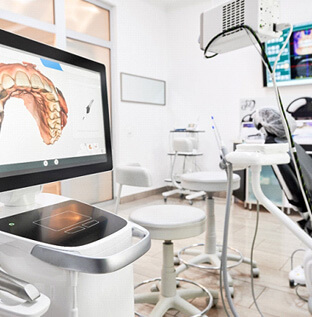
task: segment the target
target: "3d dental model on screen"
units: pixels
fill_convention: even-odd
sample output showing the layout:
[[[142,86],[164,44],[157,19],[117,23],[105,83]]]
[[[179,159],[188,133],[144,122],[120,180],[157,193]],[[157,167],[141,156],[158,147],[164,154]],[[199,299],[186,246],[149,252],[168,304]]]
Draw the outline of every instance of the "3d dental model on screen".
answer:
[[[68,111],[67,105],[64,97],[62,93],[49,79],[36,69],[36,65],[26,62],[21,63],[8,64],[0,63],[0,130],[4,119],[4,108],[5,104],[9,98],[14,97],[23,99],[25,106],[34,118],[38,126],[42,138],[45,144],[50,145],[54,144],[60,137],[63,129],[67,123]]]

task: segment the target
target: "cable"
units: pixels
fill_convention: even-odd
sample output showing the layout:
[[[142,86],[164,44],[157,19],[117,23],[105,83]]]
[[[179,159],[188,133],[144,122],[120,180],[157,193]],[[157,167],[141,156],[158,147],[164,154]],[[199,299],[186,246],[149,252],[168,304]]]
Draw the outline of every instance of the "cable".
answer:
[[[298,288],[302,286],[303,285],[298,284],[295,289],[296,294],[299,298],[305,302],[308,302],[308,299],[302,296],[298,293]]]
[[[261,48],[262,54],[257,50],[261,57],[263,62],[267,69],[272,79],[273,84],[278,106],[279,110],[281,114],[282,123],[284,127],[285,133],[290,149],[290,155],[293,162],[294,162],[295,170],[299,186],[303,196],[308,213],[310,217],[310,221],[312,222],[312,213],[311,211],[312,207],[312,203],[310,195],[306,187],[299,160],[296,150],[294,142],[291,135],[291,131],[288,123],[285,111],[283,107],[280,94],[277,85],[275,75],[277,65],[278,61],[286,46],[289,41],[293,28],[291,24],[285,24],[285,26],[289,26],[289,31],[286,39],[275,61],[273,70],[268,60],[267,55],[264,48],[255,32],[250,28],[245,26],[246,33],[248,31],[254,36],[258,43]],[[250,41],[254,44],[252,40]]]
[[[289,144],[291,157],[294,163],[295,170],[300,189],[303,195],[306,207],[310,217],[310,221],[312,221],[312,212],[311,214],[312,204],[311,199],[305,184],[303,176],[298,157],[296,151],[295,145],[291,135],[291,131],[287,120],[285,111],[283,107],[280,94],[277,86],[275,74],[278,61],[288,42],[292,33],[293,27],[290,23],[289,25],[289,29],[288,35],[275,61],[273,69],[271,76],[279,109],[282,115],[282,122],[285,130],[288,143]]]
[[[282,121],[287,139],[290,149],[290,154],[294,164],[297,178],[310,218],[311,223],[312,221],[312,215],[311,211],[312,207],[312,203],[310,195],[306,187],[299,160],[296,151],[295,145],[291,135],[291,131],[287,120],[285,111],[283,108],[281,97],[276,82],[275,74],[278,61],[286,46],[289,41],[293,28],[289,23],[289,29],[288,35],[275,61],[273,68],[273,70],[270,64],[266,53],[265,52],[263,45],[257,35],[249,26],[243,25],[236,26],[225,31],[224,31],[212,38],[205,48],[204,53],[205,58],[212,58],[218,55],[218,53],[208,56],[206,55],[209,48],[214,41],[218,38],[229,33],[245,29],[247,33],[249,32],[253,35],[260,47],[262,54],[257,50],[261,57],[264,64],[267,68],[271,76],[278,105],[281,115]],[[236,311],[229,293],[229,289],[227,277],[227,264],[226,266],[227,258],[227,249],[226,251],[227,244],[228,230],[229,210],[230,202],[228,203],[229,192],[231,191],[232,180],[228,173],[228,183],[229,189],[227,194],[226,217],[224,227],[224,236],[222,254],[221,267],[227,299],[231,310],[235,317],[239,316]],[[232,171],[232,165],[227,163],[227,171]],[[255,301],[258,310],[262,317],[263,316],[257,305]],[[253,253],[254,244],[253,240],[252,253]],[[251,40],[252,43],[255,47],[255,43]],[[253,296],[255,300],[254,291]],[[253,284],[253,278],[252,280],[252,286]],[[249,33],[248,35],[250,39]]]
[[[294,251],[291,255],[291,270],[293,270],[293,258],[296,253],[300,251],[306,252],[305,251],[307,250],[303,249],[298,249]]]
[[[222,303],[224,310],[227,316],[227,317],[231,317],[226,307],[225,301],[223,293],[223,286],[222,273],[223,267],[222,262],[221,260],[220,268],[219,283],[219,287]]]
[[[253,44],[260,56],[264,65],[267,67],[265,68],[268,68],[266,62],[265,58],[264,60],[263,52],[257,49],[259,48],[255,45],[257,44],[253,42],[253,40],[250,35],[250,31],[246,29],[245,29],[248,36],[250,40]],[[269,72],[269,69],[268,70]]]
[[[251,253],[250,257],[251,263],[251,272],[250,270],[251,276],[251,286],[252,296],[256,307],[261,317],[263,317],[263,315],[258,305],[257,300],[255,294],[254,284],[253,269],[253,265],[252,267],[253,261],[253,257],[255,244],[258,231],[259,219],[260,208],[259,201],[257,201],[257,213],[255,230],[251,248]]]
[[[237,312],[233,303],[229,289],[228,279],[227,266],[227,248],[228,240],[229,224],[230,216],[231,200],[233,188],[233,167],[231,163],[227,162],[226,165],[226,169],[228,181],[227,187],[226,202],[226,210],[224,224],[223,241],[221,259],[221,273],[223,277],[224,286],[227,300],[234,317],[239,317],[239,314]]]

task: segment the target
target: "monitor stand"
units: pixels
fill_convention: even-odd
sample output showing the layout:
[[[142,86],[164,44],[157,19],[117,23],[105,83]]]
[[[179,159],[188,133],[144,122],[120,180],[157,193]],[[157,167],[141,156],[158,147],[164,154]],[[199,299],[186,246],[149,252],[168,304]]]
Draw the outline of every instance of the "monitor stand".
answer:
[[[42,185],[37,185],[39,186],[34,186],[15,190],[4,192],[0,194],[0,202],[2,202],[5,206],[12,207],[25,207],[33,205],[36,203],[36,196],[41,193],[42,189]]]

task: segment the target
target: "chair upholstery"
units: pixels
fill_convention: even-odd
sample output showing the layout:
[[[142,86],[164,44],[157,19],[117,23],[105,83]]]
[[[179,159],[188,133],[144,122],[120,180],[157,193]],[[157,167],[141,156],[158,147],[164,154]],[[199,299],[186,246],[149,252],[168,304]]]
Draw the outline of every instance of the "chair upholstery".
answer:
[[[206,172],[198,172],[186,174],[182,175],[181,178],[182,186],[187,189],[194,190],[202,191],[211,193],[216,192],[227,191],[227,176],[225,171],[208,171]],[[233,189],[235,190],[240,187],[240,178],[237,174],[233,174]]]
[[[166,240],[172,240],[188,238],[196,236],[204,232],[205,226],[205,213],[200,209],[192,207],[180,205],[156,205],[154,206],[147,206],[134,211],[130,215],[129,220],[134,222],[146,228],[151,233],[151,239]]]
[[[148,169],[142,167],[137,165],[130,165],[128,166],[122,166],[118,167],[115,169],[116,177],[116,182],[123,185],[133,186],[140,187],[150,187],[152,184],[151,175]]]

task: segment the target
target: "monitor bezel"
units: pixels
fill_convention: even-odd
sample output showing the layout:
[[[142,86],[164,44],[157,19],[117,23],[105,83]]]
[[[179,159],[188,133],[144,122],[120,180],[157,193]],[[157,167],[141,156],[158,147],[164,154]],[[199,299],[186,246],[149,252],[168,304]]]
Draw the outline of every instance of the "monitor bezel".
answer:
[[[45,44],[5,31],[0,29],[0,44],[10,48],[16,49],[37,55],[41,57],[48,58],[90,70],[100,73],[103,110],[103,117],[105,138],[106,154],[107,160],[102,162],[79,166],[66,167],[58,169],[36,172],[26,172],[25,174],[2,177],[0,172],[0,192],[17,189],[59,181],[97,173],[111,171],[113,167],[112,160],[111,137],[109,111],[106,76],[106,69],[105,65]]]

